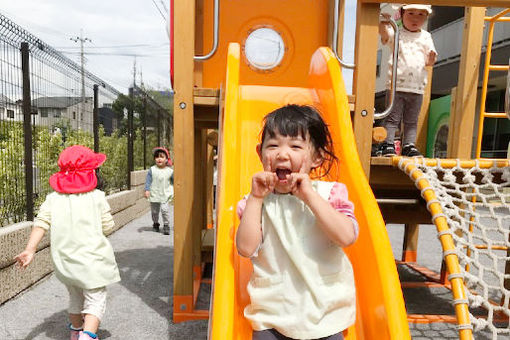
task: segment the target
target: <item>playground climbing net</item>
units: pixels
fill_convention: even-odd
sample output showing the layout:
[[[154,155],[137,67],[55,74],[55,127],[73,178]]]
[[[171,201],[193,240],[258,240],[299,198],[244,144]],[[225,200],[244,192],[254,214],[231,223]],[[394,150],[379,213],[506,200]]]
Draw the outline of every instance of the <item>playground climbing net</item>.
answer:
[[[427,207],[432,214],[432,219],[438,228],[438,235],[443,246],[443,257],[456,254],[460,268],[460,273],[448,267],[450,283],[453,278],[463,278],[468,300],[459,298],[453,301],[454,305],[469,302],[469,319],[475,331],[489,328],[495,340],[499,335],[507,339],[510,335],[509,319],[510,315],[510,169],[508,161],[476,160],[472,161],[415,159],[401,158],[398,164],[415,182],[427,202]],[[451,249],[443,243],[442,236],[454,241]],[[440,228],[440,219],[446,219],[446,224]],[[458,329],[467,328],[470,324],[460,325]]]

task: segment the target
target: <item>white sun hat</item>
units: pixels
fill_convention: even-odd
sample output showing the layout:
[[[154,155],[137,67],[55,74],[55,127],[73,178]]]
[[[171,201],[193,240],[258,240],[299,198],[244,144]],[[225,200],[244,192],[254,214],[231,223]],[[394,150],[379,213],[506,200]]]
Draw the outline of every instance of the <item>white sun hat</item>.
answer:
[[[401,6],[403,10],[412,9],[423,10],[427,11],[428,15],[432,13],[432,10],[431,5],[413,4],[405,4]]]

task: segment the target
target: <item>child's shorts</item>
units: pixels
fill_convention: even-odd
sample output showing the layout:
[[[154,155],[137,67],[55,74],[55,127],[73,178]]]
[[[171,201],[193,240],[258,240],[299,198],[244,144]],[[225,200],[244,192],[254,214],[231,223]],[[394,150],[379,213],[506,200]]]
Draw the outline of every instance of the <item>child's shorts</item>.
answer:
[[[65,285],[69,292],[70,300],[68,311],[71,314],[91,314],[95,316],[100,320],[101,320],[104,314],[106,306],[106,295],[107,297],[106,287],[102,287],[93,289],[83,289],[75,286]]]

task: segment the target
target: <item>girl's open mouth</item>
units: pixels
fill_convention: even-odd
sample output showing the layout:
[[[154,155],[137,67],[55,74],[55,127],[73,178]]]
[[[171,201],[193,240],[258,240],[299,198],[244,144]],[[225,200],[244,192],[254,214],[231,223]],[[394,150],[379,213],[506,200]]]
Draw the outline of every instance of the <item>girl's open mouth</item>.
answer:
[[[291,170],[289,169],[282,169],[278,168],[277,170],[276,168],[276,174],[277,176],[280,181],[286,181],[288,176],[291,174]]]

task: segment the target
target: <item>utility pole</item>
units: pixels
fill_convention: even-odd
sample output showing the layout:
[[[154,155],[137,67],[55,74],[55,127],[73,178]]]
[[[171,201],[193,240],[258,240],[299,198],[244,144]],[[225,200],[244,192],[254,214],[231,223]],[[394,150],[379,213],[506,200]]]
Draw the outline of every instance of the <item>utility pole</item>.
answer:
[[[137,87],[136,86],[136,56],[134,57],[133,70],[133,88]]]
[[[81,126],[81,123],[80,123],[84,116],[85,110],[85,85],[84,66],[85,62],[84,51],[84,42],[93,42],[88,38],[83,38],[83,31],[81,28],[80,32],[80,36],[79,37],[71,38],[69,39],[75,42],[80,42],[80,46],[81,54],[80,52],[81,60],[81,108],[77,118],[78,118],[78,122],[77,124],[79,130]]]

